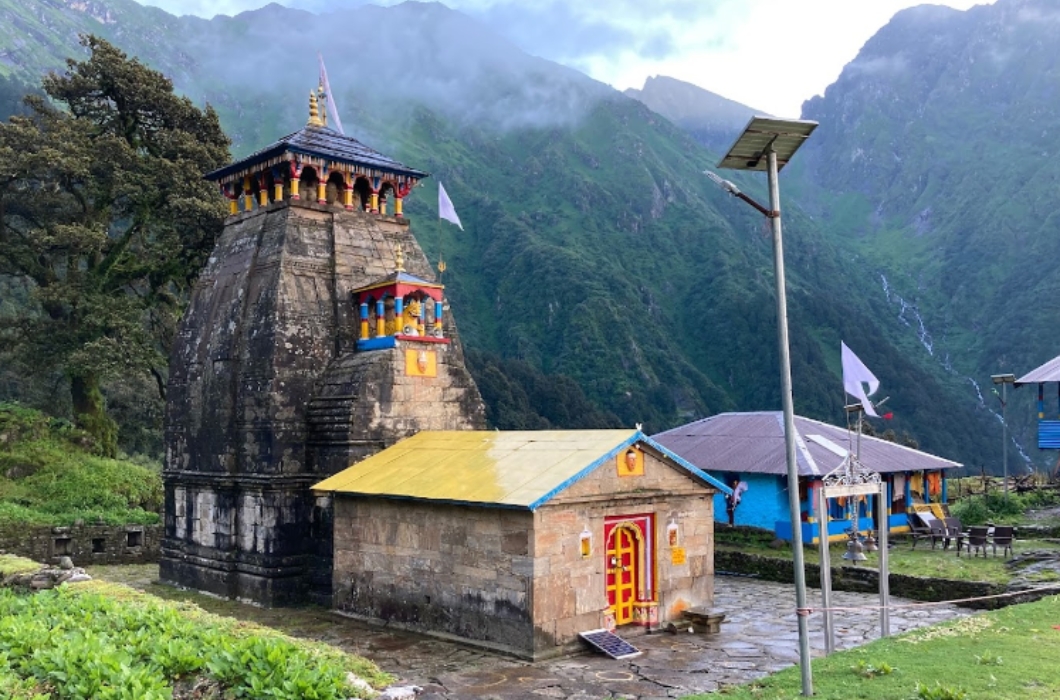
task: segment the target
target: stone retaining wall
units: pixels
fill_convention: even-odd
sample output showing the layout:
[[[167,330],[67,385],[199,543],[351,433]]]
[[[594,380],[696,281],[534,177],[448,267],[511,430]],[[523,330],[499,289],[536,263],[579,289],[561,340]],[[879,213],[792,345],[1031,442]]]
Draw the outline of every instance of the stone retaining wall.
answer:
[[[892,573],[889,577],[891,595],[917,600],[933,602],[994,595],[1006,592],[1007,588],[1000,584],[919,577]],[[794,583],[794,565],[792,560],[768,557],[735,551],[715,550],[715,569],[717,573],[727,572],[752,575],[765,580],[787,583]],[[845,567],[832,567],[832,590],[867,592],[878,591],[879,573],[874,569],[849,566]],[[993,609],[1017,602],[1026,602],[1026,598],[1018,600],[1014,597],[962,603],[958,605],[979,609]],[[820,587],[820,566],[807,560],[805,564],[807,586]]]
[[[0,527],[0,551],[18,555],[40,562],[57,564],[61,556],[69,556],[79,567],[95,564],[130,564],[156,562],[159,557],[162,525],[124,525],[120,526],[90,525],[62,527],[41,526],[5,525]]]

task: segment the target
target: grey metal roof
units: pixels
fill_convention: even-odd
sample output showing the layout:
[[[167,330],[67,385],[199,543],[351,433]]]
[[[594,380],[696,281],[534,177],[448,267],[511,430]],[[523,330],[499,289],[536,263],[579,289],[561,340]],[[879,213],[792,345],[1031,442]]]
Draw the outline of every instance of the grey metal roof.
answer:
[[[1060,381],[1060,355],[1026,374],[1015,381],[1016,386],[1024,384],[1046,382]]]
[[[427,173],[409,167],[368,147],[354,138],[340,134],[326,127],[306,126],[298,131],[283,137],[275,142],[236,162],[206,174],[205,179],[217,180],[232,172],[244,170],[247,166],[257,161],[266,161],[285,152],[291,152],[320,157],[337,161],[361,165],[398,174],[408,175],[420,179],[427,177]]]
[[[652,439],[671,450],[702,470],[786,475],[786,463],[782,413],[778,411],[724,413],[687,424],[655,435]],[[853,438],[846,429],[804,417],[795,416],[797,473],[807,476],[823,476],[842,464]],[[881,439],[862,435],[859,459],[866,468],[881,473],[959,468],[959,463]]]

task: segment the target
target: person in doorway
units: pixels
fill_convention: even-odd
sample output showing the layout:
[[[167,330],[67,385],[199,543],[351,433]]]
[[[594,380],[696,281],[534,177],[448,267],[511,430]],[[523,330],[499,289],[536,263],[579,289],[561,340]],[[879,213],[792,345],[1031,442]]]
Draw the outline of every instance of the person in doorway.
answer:
[[[734,476],[730,482],[732,493],[725,496],[727,517],[729,526],[735,526],[735,511],[741,500],[742,495],[747,489],[747,485]]]

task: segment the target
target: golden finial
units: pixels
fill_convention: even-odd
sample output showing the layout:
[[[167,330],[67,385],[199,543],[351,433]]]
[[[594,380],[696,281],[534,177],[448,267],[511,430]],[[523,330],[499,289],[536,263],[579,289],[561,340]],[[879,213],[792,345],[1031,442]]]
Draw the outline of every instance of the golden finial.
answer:
[[[324,122],[320,119],[318,100],[315,92],[311,91],[310,94],[310,114],[308,124],[310,126],[324,126]]]
[[[317,90],[318,110],[319,110],[321,125],[327,127],[327,94],[322,84],[319,84]]]
[[[396,258],[396,272],[405,272],[404,263],[404,259],[402,246],[399,242],[397,245]]]

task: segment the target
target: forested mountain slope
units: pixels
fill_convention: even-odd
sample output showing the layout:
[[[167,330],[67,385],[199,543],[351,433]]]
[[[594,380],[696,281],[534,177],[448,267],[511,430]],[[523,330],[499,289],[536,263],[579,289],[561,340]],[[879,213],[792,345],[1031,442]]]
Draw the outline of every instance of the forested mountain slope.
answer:
[[[176,18],[121,0],[70,3],[46,0],[48,19],[38,23],[20,52],[1,45],[7,68],[22,78],[59,65],[62,55],[76,53],[76,31],[95,31],[171,75],[180,92],[215,105],[239,156],[303,125],[309,90],[316,85],[316,51],[324,52],[346,133],[433,175],[407,202],[415,233],[433,260],[443,253],[449,266],[444,279],[477,378],[498,427],[642,424],[650,432],[722,410],[759,410],[779,407],[771,249],[762,218],[702,177],[719,156],[646,106],[576,72],[528,55],[472,20],[441,5],[409,3],[386,9],[369,6],[320,16],[272,5],[231,18]],[[790,206],[785,218],[796,410],[835,422],[843,419],[838,342],[845,339],[894,392],[895,428],[913,433],[925,448],[957,459],[971,459],[991,451],[988,417],[890,341],[884,306],[865,301],[862,283],[811,219]],[[465,233],[435,221],[436,183],[444,182],[464,223]],[[28,23],[15,0],[0,0],[3,16]],[[761,182],[734,177],[755,196],[765,199]]]
[[[1047,0],[1001,0],[963,12],[928,5],[900,12],[870,40],[825,94],[804,104],[803,117],[822,123],[793,170],[801,203],[818,215],[828,235],[889,302],[889,313],[909,320],[910,352],[928,353],[954,377],[963,377],[971,396],[977,396],[973,380],[987,397],[983,408],[999,412],[999,401],[988,394],[989,375],[1010,372],[1020,375],[1060,353],[1060,318],[1057,299],[1060,282],[1060,217],[1056,209],[1060,188],[1060,6]],[[1034,449],[1034,387],[1015,392],[1008,413],[1020,441],[1037,464],[1051,466],[1057,456]],[[1055,386],[1047,398],[1047,413],[1056,413]]]

